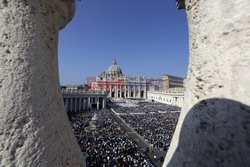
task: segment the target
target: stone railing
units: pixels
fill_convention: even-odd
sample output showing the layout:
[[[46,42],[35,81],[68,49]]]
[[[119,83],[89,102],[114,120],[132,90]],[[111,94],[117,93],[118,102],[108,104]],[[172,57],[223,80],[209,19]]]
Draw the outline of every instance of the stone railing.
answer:
[[[79,94],[94,95],[106,95],[106,93],[102,91],[72,91],[62,90],[62,94]]]

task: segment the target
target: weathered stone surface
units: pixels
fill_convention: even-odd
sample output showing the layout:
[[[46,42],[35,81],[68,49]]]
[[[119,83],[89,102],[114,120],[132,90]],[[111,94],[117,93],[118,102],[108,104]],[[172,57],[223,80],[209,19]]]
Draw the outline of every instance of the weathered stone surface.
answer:
[[[236,101],[222,98],[213,98],[211,99],[207,99],[200,102],[190,109],[183,122],[181,127],[178,146],[173,155],[168,165],[169,166],[209,166],[223,166],[227,167],[242,166],[249,166],[250,162],[249,156],[250,152],[250,107]]]
[[[164,166],[224,166],[228,167],[235,166],[250,166],[250,147],[250,129],[249,125],[250,117],[250,113],[249,109],[250,103],[250,94],[248,93],[250,89],[250,55],[250,0],[232,0],[228,1],[218,0],[186,0],[186,6],[189,28],[189,39],[190,55],[188,75],[185,94],[184,107],[181,115],[169,150],[167,154]]]
[[[74,137],[72,132],[64,110],[60,89],[58,74],[57,45],[58,31],[66,25],[69,20],[73,17],[75,3],[71,0],[0,0],[0,166],[33,166],[71,166],[84,166],[79,147]]]

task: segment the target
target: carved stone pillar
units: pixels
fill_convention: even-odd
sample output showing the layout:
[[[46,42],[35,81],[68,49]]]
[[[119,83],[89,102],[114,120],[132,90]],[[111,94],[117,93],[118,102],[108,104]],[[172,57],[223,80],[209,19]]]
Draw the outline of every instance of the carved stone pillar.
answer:
[[[73,17],[75,5],[74,1],[70,0],[26,0],[1,0],[0,3],[0,153],[1,157],[0,166],[69,166],[84,166],[82,155],[79,147],[73,134],[63,105],[63,101],[60,88],[58,73],[57,47],[58,43],[58,31],[66,25]]]
[[[225,166],[229,167],[240,166],[249,166],[250,162],[249,156],[250,152],[250,96],[249,92],[250,78],[249,76],[250,72],[250,5],[250,0],[229,0],[226,4],[224,0],[188,0],[186,4],[187,15],[189,27],[189,40],[190,56],[188,74],[185,85],[186,89],[183,109],[180,116],[177,127],[168,152],[164,166],[174,167],[177,166]]]

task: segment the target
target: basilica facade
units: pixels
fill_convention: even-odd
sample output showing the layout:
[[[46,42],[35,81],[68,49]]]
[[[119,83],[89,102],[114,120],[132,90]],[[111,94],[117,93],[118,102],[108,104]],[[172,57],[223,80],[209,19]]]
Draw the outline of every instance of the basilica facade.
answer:
[[[129,75],[124,74],[122,70],[119,66],[115,58],[112,63],[108,68],[108,69],[95,77],[91,77],[87,78],[88,84],[86,85],[71,85],[61,86],[62,94],[63,94],[65,107],[67,112],[71,112],[84,111],[89,110],[93,108],[99,109],[106,108],[106,104],[107,98],[120,101],[128,99],[143,99],[151,101],[155,101],[181,107],[184,97],[184,78],[179,77],[166,74],[164,74],[158,79],[150,79],[143,76],[134,77]]]
[[[119,66],[115,59],[114,59],[112,63],[105,72],[104,72],[97,76],[96,77],[95,81],[91,83],[91,89],[102,91],[106,93],[108,98],[119,98],[128,99],[126,98],[135,99],[146,99],[147,97],[147,81],[146,77],[142,76],[135,77],[123,74],[122,70]]]

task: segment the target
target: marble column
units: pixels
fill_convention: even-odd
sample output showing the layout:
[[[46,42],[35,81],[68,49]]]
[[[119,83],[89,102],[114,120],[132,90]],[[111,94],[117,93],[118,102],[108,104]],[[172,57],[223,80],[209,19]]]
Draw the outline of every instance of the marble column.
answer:
[[[73,98],[70,98],[71,103],[70,104],[70,112],[73,112]]]
[[[85,107],[86,107],[85,102],[85,98],[82,98],[83,106],[82,107],[83,109],[81,110],[85,111],[86,110]]]
[[[127,94],[126,96],[127,90],[127,85],[123,85],[125,86],[125,91],[124,95],[125,99],[127,98]]]
[[[79,111],[82,111],[82,98],[80,96],[79,101]]]
[[[88,108],[88,98],[85,98],[85,109],[87,112]]]
[[[114,87],[114,97],[117,98],[117,89],[115,84]]]
[[[75,97],[74,100],[75,101],[74,106],[74,112],[77,112],[78,106],[78,98]]]
[[[131,86],[129,84],[128,89],[128,98],[132,97],[131,96]]]
[[[134,92],[133,97],[136,98],[136,82],[134,85]]]
[[[144,98],[142,97],[141,96],[141,85],[140,83],[139,88],[138,98]]]
[[[88,110],[91,109],[91,97],[89,97],[88,100]]]
[[[116,85],[116,90],[115,88],[116,92],[116,98],[118,98],[118,85]]]
[[[103,97],[103,108],[106,109],[106,99],[107,98]]]
[[[99,99],[100,101],[99,97],[95,98],[98,100],[96,102],[97,106],[97,110],[99,110]]]

